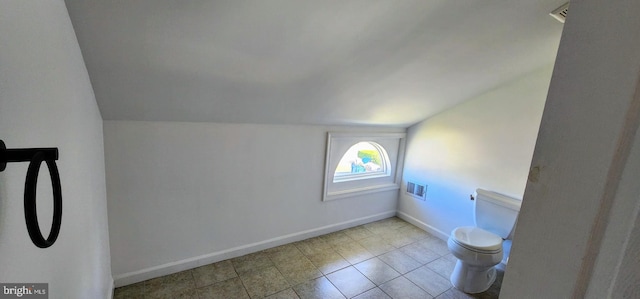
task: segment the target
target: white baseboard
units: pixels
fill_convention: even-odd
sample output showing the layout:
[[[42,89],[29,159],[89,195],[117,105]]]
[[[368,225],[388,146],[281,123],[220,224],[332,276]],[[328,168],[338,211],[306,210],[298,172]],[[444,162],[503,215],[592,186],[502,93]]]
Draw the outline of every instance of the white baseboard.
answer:
[[[302,240],[352,227],[395,216],[397,211],[393,210],[352,220],[303,231],[266,240],[232,248],[211,253],[191,258],[152,267],[132,272],[115,275],[114,280],[115,286],[119,287],[175,273],[232,258],[293,242]]]
[[[502,262],[495,266],[498,269],[504,271],[506,270],[506,264],[503,260]]]
[[[445,241],[447,241],[449,237],[450,234],[444,232],[433,227],[403,212],[398,211],[397,214],[398,217],[424,230],[441,239]]]

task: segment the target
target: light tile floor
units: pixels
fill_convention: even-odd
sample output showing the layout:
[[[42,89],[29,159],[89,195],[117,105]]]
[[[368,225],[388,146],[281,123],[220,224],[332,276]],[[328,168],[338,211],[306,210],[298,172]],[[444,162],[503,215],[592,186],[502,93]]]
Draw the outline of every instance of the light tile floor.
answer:
[[[335,298],[430,298],[447,299],[470,298],[498,298],[503,272],[499,271],[497,280],[488,291],[470,296],[453,288],[448,280],[455,264],[455,258],[449,252],[445,242],[414,226],[396,217],[379,221],[273,248],[162,277],[115,289],[115,299],[134,298],[152,299],[159,298],[189,298],[198,299],[221,298],[316,298],[324,299]]]

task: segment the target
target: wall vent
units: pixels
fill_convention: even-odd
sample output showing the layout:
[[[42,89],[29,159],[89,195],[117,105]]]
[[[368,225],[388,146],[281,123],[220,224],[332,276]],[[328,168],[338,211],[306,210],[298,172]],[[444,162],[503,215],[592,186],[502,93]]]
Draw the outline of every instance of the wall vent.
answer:
[[[414,193],[415,187],[415,183],[409,182],[408,181],[407,186],[406,192],[412,194]]]
[[[419,199],[424,200],[426,199],[427,185],[425,184],[420,184],[412,182],[407,182],[407,185],[406,192],[414,197],[418,198]]]
[[[569,3],[570,2],[567,2],[550,13],[550,15],[562,23],[565,23],[566,18],[568,13]]]

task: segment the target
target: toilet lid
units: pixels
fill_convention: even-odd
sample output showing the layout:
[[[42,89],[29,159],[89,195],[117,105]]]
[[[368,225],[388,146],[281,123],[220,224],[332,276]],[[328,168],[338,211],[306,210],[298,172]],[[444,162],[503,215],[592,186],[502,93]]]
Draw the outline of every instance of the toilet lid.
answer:
[[[452,235],[457,243],[481,250],[490,251],[501,249],[502,245],[502,238],[495,234],[485,230],[475,227],[468,226],[470,227],[459,227],[453,230]]]

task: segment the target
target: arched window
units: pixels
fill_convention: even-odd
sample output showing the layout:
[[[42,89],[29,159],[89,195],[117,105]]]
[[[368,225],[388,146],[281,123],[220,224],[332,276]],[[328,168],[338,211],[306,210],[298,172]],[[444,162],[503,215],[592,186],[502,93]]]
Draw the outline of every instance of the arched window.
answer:
[[[352,180],[366,179],[374,177],[389,176],[389,158],[385,148],[375,142],[368,141],[359,142],[350,147],[344,154],[340,160],[335,170],[333,178],[333,182],[342,182]]]
[[[402,165],[401,157],[404,152],[404,143],[405,133],[365,133],[329,132],[327,142],[327,155],[325,161],[324,193],[323,200],[331,200],[399,189],[400,176],[397,165]]]

